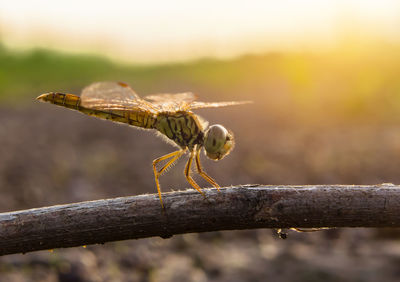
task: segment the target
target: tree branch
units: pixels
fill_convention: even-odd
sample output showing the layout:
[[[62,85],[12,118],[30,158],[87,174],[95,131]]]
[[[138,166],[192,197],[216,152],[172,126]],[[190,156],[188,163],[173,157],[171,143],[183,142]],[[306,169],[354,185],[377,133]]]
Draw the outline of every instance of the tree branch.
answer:
[[[276,186],[250,185],[228,188],[222,188],[219,194],[216,189],[205,189],[207,199],[205,200],[198,192],[191,190],[167,193],[163,194],[165,212],[161,208],[158,197],[154,194],[60,205],[0,214],[0,255],[48,249],[103,243],[111,241],[159,236],[166,238],[176,234],[222,230],[262,228],[286,228],[295,227],[299,228],[324,227],[400,227],[400,187],[392,184],[384,184],[375,186],[331,185],[307,186]]]

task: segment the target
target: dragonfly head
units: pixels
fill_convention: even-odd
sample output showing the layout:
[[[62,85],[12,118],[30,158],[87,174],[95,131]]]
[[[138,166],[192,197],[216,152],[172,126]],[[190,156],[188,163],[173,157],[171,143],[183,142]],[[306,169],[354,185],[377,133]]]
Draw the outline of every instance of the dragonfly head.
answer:
[[[208,158],[215,160],[219,160],[228,155],[234,146],[234,139],[233,134],[226,129],[222,125],[216,124],[218,125],[213,125],[209,127],[205,134],[204,144],[205,152]]]

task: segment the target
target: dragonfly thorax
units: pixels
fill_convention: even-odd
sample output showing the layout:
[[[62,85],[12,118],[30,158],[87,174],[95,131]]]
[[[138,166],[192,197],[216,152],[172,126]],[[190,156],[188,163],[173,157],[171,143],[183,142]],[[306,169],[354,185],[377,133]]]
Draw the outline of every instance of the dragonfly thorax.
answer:
[[[183,111],[176,112],[162,112],[158,114],[154,126],[158,131],[164,135],[169,139],[173,141],[182,148],[189,148],[189,151],[193,149],[195,145],[203,145],[204,137],[204,132],[203,127],[196,115],[191,112]]]

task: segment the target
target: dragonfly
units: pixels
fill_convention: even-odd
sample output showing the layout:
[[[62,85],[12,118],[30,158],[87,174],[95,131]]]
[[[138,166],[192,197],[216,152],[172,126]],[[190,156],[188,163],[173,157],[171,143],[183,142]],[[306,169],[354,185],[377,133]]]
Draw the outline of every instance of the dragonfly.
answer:
[[[171,144],[176,146],[180,149],[155,159],[152,164],[158,194],[161,206],[164,210],[159,177],[181,157],[186,153],[190,154],[184,170],[185,177],[192,187],[205,197],[204,193],[200,187],[193,179],[191,175],[191,166],[195,163],[198,174],[219,191],[220,186],[203,169],[200,160],[200,152],[202,148],[209,159],[216,161],[220,160],[229,154],[234,146],[234,138],[233,133],[220,124],[208,126],[207,122],[191,111],[202,108],[214,108],[252,103],[249,101],[207,102],[196,101],[197,96],[191,92],[171,94],[166,93],[149,95],[141,99],[127,83],[107,81],[93,83],[83,89],[80,96],[55,92],[51,92],[40,95],[35,99],[65,107],[95,117],[155,131]],[[160,162],[166,163],[158,168]]]

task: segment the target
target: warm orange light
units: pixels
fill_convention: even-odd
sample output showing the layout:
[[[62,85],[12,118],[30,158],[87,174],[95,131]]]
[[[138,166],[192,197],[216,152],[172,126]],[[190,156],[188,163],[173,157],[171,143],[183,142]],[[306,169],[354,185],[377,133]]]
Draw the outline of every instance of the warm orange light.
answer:
[[[350,0],[346,1],[297,1],[293,0],[279,1],[249,1],[237,3],[232,1],[190,1],[129,1],[115,0],[110,2],[92,1],[25,1],[9,2],[0,7],[0,28],[2,39],[14,46],[32,45],[72,50],[101,52],[125,60],[146,61],[157,61],[182,60],[206,56],[229,57],[250,53],[287,49],[302,50],[306,49],[323,50],[341,42],[350,29],[351,35],[361,37],[378,36],[388,40],[400,40],[400,13],[400,2],[395,0],[373,1]]]

